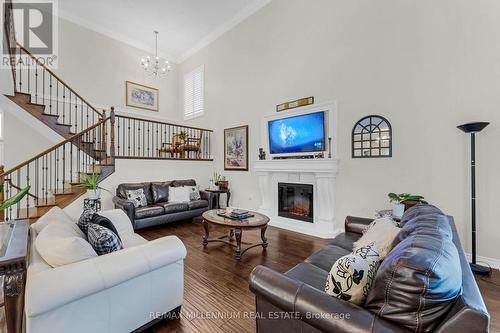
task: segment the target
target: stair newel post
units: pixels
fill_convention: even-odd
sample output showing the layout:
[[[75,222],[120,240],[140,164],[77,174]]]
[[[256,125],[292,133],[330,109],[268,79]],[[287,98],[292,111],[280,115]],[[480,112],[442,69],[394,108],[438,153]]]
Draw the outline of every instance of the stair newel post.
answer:
[[[110,120],[110,157],[111,155],[112,164],[114,164],[115,156],[115,114],[114,107],[111,107]]]
[[[0,203],[1,205],[4,201],[4,191],[3,187],[4,183],[4,175],[3,177],[4,170],[4,166],[2,165],[0,165],[0,184],[2,187],[2,188],[0,192]],[[4,210],[0,210],[0,221],[4,221],[5,216],[4,214]]]

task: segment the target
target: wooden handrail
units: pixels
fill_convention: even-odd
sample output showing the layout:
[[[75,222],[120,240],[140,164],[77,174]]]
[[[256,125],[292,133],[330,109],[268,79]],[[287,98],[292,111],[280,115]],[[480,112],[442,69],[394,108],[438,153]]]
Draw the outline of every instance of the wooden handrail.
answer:
[[[73,89],[67,84],[58,76],[36,57],[24,47],[16,41],[16,45],[21,49],[47,71],[59,81],[76,96],[82,100],[85,103],[96,113],[100,116],[104,116],[88,102],[82,97]]]
[[[143,118],[139,118],[135,117],[116,114],[116,117],[121,118],[136,120],[141,121],[154,123],[166,125],[179,127],[182,128],[186,128],[195,130],[199,130],[213,133],[213,130],[189,126],[170,123],[154,120],[147,119]]]
[[[34,157],[26,161],[19,164],[7,171],[0,173],[0,180],[5,176],[10,174],[40,158],[45,155],[70,142],[72,142],[81,137],[85,134],[98,127],[102,125],[112,117],[108,117],[75,135],[51,147],[40,153]]]

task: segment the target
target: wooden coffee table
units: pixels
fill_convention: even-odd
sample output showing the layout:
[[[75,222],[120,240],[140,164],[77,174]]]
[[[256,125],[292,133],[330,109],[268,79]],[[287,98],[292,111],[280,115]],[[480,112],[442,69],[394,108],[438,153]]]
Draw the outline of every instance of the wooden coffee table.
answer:
[[[206,248],[209,242],[221,242],[236,247],[235,258],[240,261],[243,253],[254,247],[261,246],[265,250],[268,244],[265,234],[269,220],[268,216],[255,212],[249,212],[255,216],[242,220],[235,220],[220,216],[217,214],[219,211],[224,212],[224,210],[214,209],[203,213],[202,218],[203,216],[202,224],[206,234],[202,237],[203,241],[203,246]],[[246,243],[242,242],[242,236],[243,230],[255,230],[260,228],[262,242],[255,244]],[[209,224],[210,224],[229,229],[228,234],[218,238],[213,239],[209,239]],[[243,249],[242,250],[241,244],[250,245]],[[236,240],[236,244],[234,243],[234,239]]]

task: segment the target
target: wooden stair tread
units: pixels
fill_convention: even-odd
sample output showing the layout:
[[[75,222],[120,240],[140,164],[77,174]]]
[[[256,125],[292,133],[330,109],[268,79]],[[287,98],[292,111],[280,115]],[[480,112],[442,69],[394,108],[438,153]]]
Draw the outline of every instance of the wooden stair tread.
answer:
[[[38,204],[37,202],[36,207],[52,207],[57,205],[57,203],[54,197],[50,197],[46,199],[38,199]]]
[[[43,116],[50,117],[54,117],[59,118],[59,115],[44,113],[42,113]]]

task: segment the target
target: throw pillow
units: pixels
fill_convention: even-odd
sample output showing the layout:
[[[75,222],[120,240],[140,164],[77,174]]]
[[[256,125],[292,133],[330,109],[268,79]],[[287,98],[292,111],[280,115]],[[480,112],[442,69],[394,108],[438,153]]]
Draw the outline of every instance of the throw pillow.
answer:
[[[97,224],[92,223],[88,225],[88,241],[98,255],[108,254],[112,252],[117,251],[123,248],[122,242],[115,233],[111,231],[111,230]]]
[[[95,210],[89,206],[85,206],[77,224],[84,233],[87,234],[87,230],[89,223],[91,223],[94,213],[95,215]]]
[[[169,187],[169,191],[168,202],[189,202],[190,200],[190,192],[189,188],[185,187]]]
[[[135,208],[146,207],[147,205],[147,200],[143,189],[141,188],[142,189],[130,190],[126,190],[127,200],[132,202],[133,203]]]
[[[380,256],[380,260],[384,259],[392,249],[395,244],[395,240],[401,229],[400,229],[392,219],[385,217],[374,220],[368,228],[360,239],[353,244],[353,248],[354,250],[361,247],[366,246],[372,243],[376,243]]]
[[[379,264],[380,257],[375,242],[368,245],[357,249],[351,253],[338,259],[333,265],[328,275],[325,287],[325,292],[334,297],[359,305],[363,305],[367,297],[377,271]]]
[[[94,257],[98,256],[90,244],[86,241],[85,236],[77,224],[72,221],[68,222],[62,220],[55,221],[46,226],[38,235],[35,240],[35,247],[37,252],[43,259],[48,264],[53,267],[62,266]]]
[[[70,223],[74,223],[73,219],[63,210],[57,206],[53,207],[33,224],[32,225],[38,235],[47,225],[56,221],[62,221]]]
[[[189,194],[190,201],[194,201],[202,199],[201,198],[199,188],[196,186],[188,186]]]
[[[97,224],[110,230],[115,234],[117,235],[117,237],[121,239],[121,238],[117,230],[111,221],[107,218],[103,216],[96,213],[97,214],[94,214],[92,218],[91,223]]]

